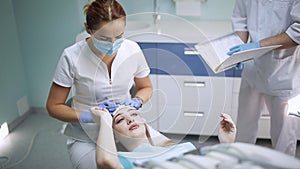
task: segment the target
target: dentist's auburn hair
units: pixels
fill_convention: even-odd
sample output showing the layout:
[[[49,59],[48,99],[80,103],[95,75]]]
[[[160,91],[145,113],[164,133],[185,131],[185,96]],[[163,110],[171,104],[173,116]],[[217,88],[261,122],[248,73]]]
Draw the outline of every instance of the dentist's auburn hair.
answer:
[[[96,30],[99,28],[99,24],[102,23],[109,22],[117,19],[124,18],[125,21],[126,14],[124,9],[120,3],[115,0],[96,0],[92,2],[88,2],[84,7],[84,12],[86,16],[86,23],[90,30]]]

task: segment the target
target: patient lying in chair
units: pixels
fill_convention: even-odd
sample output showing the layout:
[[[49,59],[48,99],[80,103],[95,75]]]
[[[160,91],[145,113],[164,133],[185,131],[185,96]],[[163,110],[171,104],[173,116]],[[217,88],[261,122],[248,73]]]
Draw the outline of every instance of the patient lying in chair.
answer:
[[[96,158],[97,166],[100,168],[133,168],[134,166],[132,161],[124,157],[131,152],[135,152],[136,157],[133,159],[137,159],[135,165],[146,160],[144,159],[155,158],[166,158],[170,155],[182,153],[182,154],[196,149],[191,143],[185,143],[177,146],[176,143],[166,137],[163,138],[159,144],[154,144],[154,138],[151,137],[145,120],[140,115],[139,111],[129,106],[120,106],[111,114],[104,108],[95,107],[91,109],[94,120],[100,127],[99,134],[97,141]],[[235,138],[236,128],[230,116],[226,114],[220,114],[222,119],[220,122],[219,137],[220,143],[233,143]],[[126,153],[117,152],[116,143],[116,139],[129,151]],[[143,154],[144,158],[141,157]]]

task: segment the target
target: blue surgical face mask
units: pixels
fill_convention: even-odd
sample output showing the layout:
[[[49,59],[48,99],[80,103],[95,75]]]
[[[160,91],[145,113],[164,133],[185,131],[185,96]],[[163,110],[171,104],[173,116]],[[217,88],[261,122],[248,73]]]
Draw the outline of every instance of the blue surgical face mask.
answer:
[[[117,52],[117,51],[120,47],[123,41],[123,38],[118,39],[113,43],[107,41],[99,40],[94,37],[92,37],[93,42],[95,47],[96,48],[102,53],[106,55],[111,55]]]

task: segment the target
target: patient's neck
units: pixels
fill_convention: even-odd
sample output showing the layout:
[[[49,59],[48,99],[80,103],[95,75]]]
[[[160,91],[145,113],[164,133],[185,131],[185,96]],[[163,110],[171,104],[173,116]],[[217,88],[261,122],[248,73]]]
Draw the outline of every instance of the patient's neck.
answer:
[[[132,151],[141,144],[146,143],[146,144],[150,144],[150,143],[147,137],[143,138],[124,138],[121,140],[120,141],[125,148],[129,151]]]

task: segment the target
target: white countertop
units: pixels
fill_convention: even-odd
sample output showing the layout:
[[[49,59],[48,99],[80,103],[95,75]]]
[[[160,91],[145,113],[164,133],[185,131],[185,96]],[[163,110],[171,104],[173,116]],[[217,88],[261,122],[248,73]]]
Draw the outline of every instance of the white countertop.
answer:
[[[158,20],[157,24],[154,24],[152,19],[149,20],[145,19],[127,20],[125,32],[125,37],[132,40],[139,42],[158,42],[181,43],[197,43],[202,41],[220,36],[232,32],[231,23],[230,21],[207,21],[195,20],[191,21],[180,18],[175,18],[174,17],[170,18],[162,19]]]
[[[197,20],[187,20],[179,17],[168,15],[163,15],[159,21],[155,25],[153,21],[152,15],[146,14],[139,14],[139,17],[134,16],[128,16],[127,19],[124,38],[133,40],[137,42],[151,42],[180,43],[198,43],[203,41],[221,36],[232,32],[231,23],[230,21],[219,21]],[[84,31],[77,36],[76,41],[83,39],[89,35]]]

